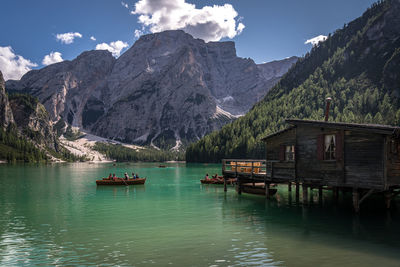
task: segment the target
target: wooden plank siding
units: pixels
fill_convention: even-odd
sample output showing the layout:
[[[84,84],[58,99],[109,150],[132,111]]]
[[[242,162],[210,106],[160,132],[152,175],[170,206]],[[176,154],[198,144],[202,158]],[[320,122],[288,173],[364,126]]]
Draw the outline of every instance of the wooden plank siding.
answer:
[[[373,134],[351,131],[346,131],[345,136],[345,178],[344,185],[359,188],[371,188],[382,189],[385,187],[384,174],[384,155],[383,151],[384,145],[384,136],[379,134]]]
[[[387,154],[387,180],[388,186],[396,186],[400,185],[400,140],[394,138],[390,138],[387,143],[387,148],[386,146]]]
[[[318,143],[317,141],[319,137],[324,134],[339,134],[338,130],[320,128],[301,125],[297,127],[297,177],[300,182],[334,186],[340,185],[343,178],[343,164],[335,160],[326,161],[318,158]]]
[[[271,137],[266,143],[266,156],[267,162],[271,162],[271,164],[267,164],[267,172],[268,180],[274,182],[275,180],[284,181],[295,181],[295,162],[291,161],[285,161],[284,154],[284,150],[286,146],[296,146],[296,129],[294,128],[288,130],[281,134]]]

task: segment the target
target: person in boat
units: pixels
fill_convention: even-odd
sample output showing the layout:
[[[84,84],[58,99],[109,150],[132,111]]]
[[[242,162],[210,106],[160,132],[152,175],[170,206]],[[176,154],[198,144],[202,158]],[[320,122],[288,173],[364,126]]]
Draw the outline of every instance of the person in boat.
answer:
[[[205,180],[209,180],[209,177],[208,172],[205,177]]]
[[[136,179],[139,179],[139,175],[137,173],[136,175]]]
[[[135,179],[135,175],[132,171],[132,179]]]
[[[113,180],[116,180],[117,178],[115,174],[115,172],[112,177]]]
[[[109,181],[110,180],[113,178],[111,172],[108,177]]]
[[[129,179],[129,175],[126,173],[123,175],[125,176],[125,180],[128,180]]]
[[[216,174],[212,176],[212,179],[218,179],[218,174]]]

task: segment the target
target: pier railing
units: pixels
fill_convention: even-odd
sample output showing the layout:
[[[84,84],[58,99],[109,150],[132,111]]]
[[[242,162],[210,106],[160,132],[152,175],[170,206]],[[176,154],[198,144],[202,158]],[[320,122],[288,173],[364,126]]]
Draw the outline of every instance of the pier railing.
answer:
[[[267,169],[266,160],[236,159],[223,159],[222,162],[222,169],[223,173],[227,173],[234,174],[237,176],[239,174],[245,174],[253,177],[254,176],[265,176],[267,171]]]

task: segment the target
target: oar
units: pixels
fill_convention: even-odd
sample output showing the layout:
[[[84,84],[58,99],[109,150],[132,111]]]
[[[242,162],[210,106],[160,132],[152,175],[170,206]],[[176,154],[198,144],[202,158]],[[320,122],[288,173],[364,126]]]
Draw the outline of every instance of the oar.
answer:
[[[125,181],[123,178],[119,178],[126,184],[124,185],[129,186]]]

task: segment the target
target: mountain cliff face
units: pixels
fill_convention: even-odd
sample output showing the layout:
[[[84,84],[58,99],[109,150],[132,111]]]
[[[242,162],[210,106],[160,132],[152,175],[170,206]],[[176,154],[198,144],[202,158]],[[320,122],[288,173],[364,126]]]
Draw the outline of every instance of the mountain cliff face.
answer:
[[[37,144],[43,147],[49,148],[53,150],[58,150],[58,144],[57,137],[53,129],[52,122],[49,115],[46,110],[45,107],[34,98],[29,95],[21,95],[17,94],[9,96],[10,107],[11,107],[16,126],[17,126],[18,130],[22,135],[26,136]]]
[[[13,115],[9,104],[8,96],[6,95],[5,88],[5,81],[4,81],[2,73],[0,71],[0,127],[4,129],[5,130],[9,125],[14,123]]]
[[[246,113],[277,81],[291,66],[297,58],[271,64],[256,65],[252,59],[237,58],[234,42],[205,42],[181,31],[167,31],[142,36],[132,47],[116,60],[106,51],[93,51],[85,52],[73,61],[66,61],[48,66],[40,70],[29,71],[20,81],[7,81],[7,90],[14,92],[26,92],[38,98],[48,111],[53,121],[62,118],[69,123],[99,136],[131,143],[148,144],[164,148],[176,147],[198,139],[210,132],[219,129],[225,124]]]
[[[400,74],[399,70],[400,54],[400,0],[387,0],[371,6],[363,15],[337,31],[311,50],[304,58],[300,59],[268,93],[264,99],[258,103],[244,116],[232,123],[223,127],[220,131],[208,135],[187,149],[186,161],[220,162],[221,158],[265,158],[264,144],[259,140],[263,137],[284,128],[286,118],[294,118],[320,120],[324,118],[324,106],[326,97],[333,98],[329,121],[400,125]]]
[[[17,160],[21,160],[27,162],[37,162],[47,160],[49,151],[56,153],[59,151],[59,144],[56,136],[53,130],[52,122],[44,106],[39,103],[37,99],[29,95],[21,94],[12,94],[9,96],[5,93],[3,76],[0,71],[0,159],[6,159],[11,162]]]

